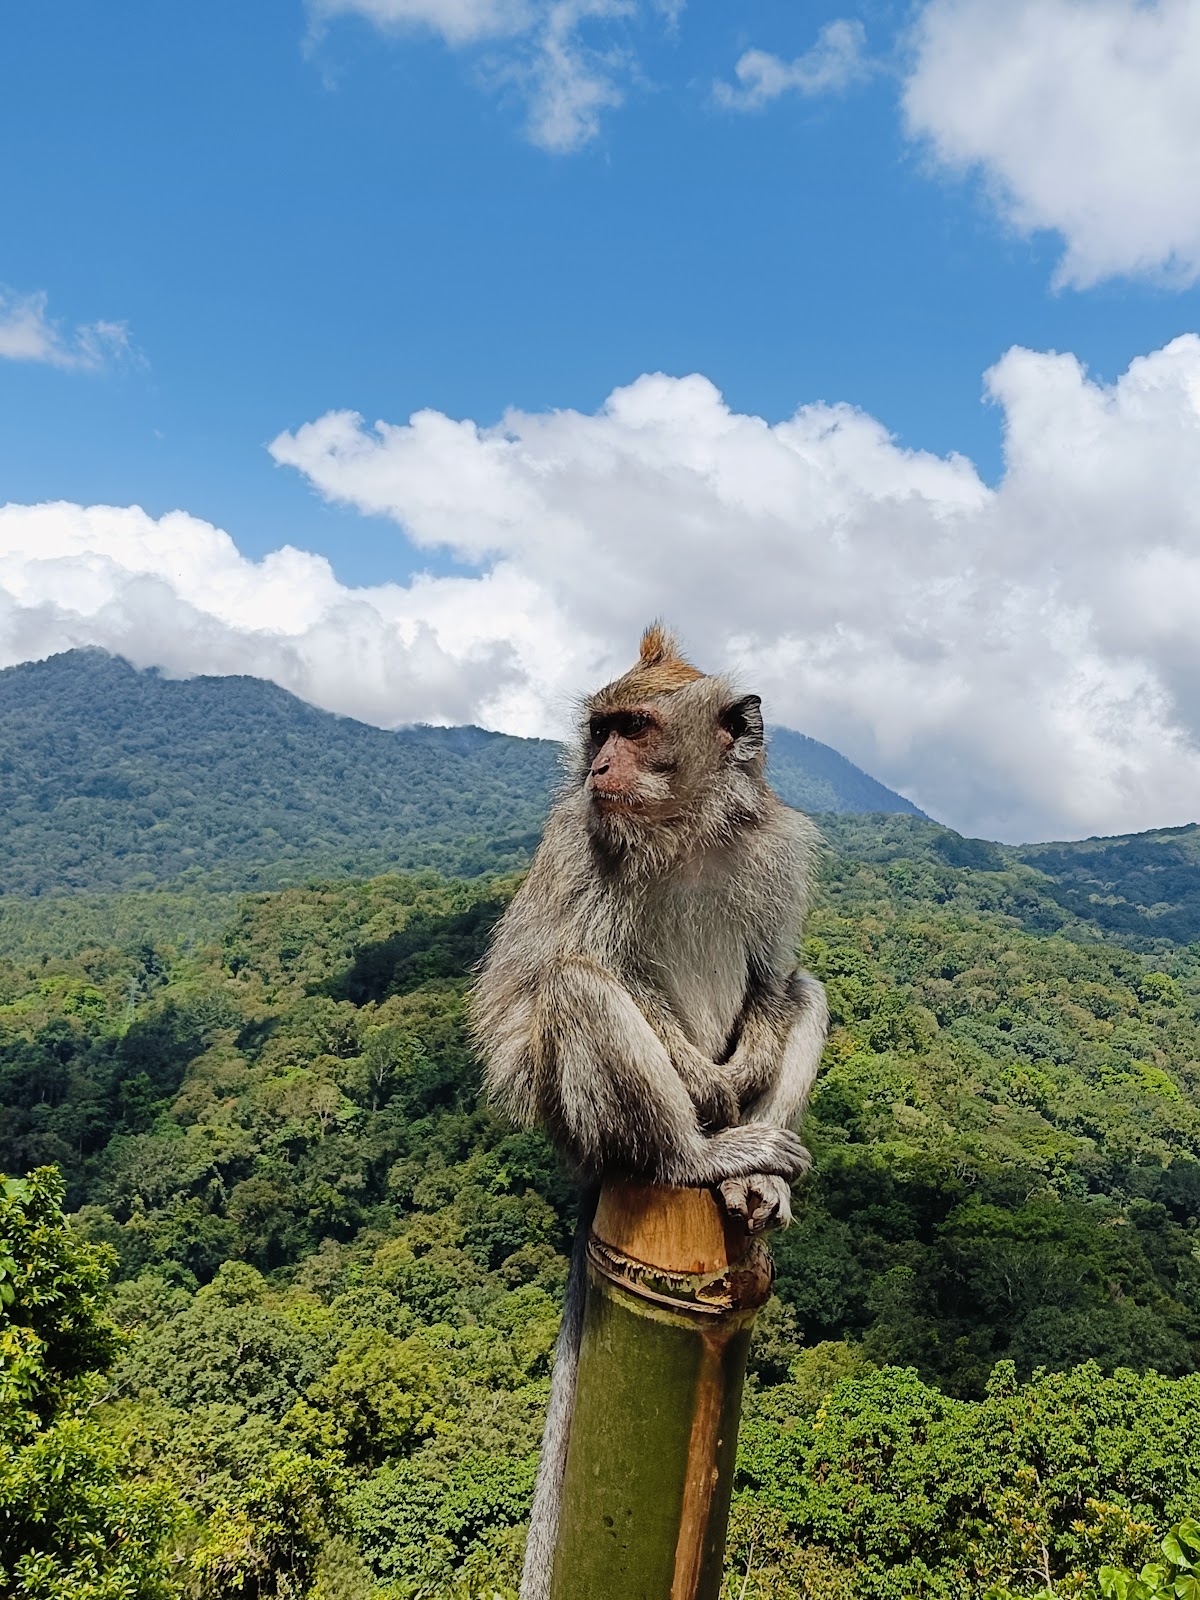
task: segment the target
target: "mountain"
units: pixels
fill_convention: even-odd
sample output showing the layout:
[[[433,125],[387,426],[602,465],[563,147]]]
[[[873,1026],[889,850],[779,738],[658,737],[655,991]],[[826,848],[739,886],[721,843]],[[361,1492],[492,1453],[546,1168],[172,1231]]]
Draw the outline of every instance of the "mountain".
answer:
[[[173,681],[96,650],[79,650],[0,671],[0,893],[27,896],[204,883],[211,888],[279,887],[314,875],[425,868],[466,876],[514,869],[528,860],[558,776],[558,745],[548,740],[519,739],[474,728],[415,728],[391,732],[315,709],[273,684],[248,677],[203,677]],[[772,732],[771,773],[784,799],[808,810],[916,812],[916,808],[819,743],[787,730]]]
[[[973,881],[972,892],[980,903],[988,903],[1035,931],[1087,930],[1143,951],[1200,941],[1200,825],[1194,824],[1127,835],[1014,846],[968,838],[923,817],[906,815],[867,818],[848,814],[822,818],[822,829],[832,849],[855,862],[893,868],[897,874],[911,873],[914,863],[946,877],[957,868],[984,875]]]
[[[1094,922],[1107,933],[1131,940],[1168,940],[1180,944],[1200,940],[1200,825],[1193,824],[1123,836],[1103,837],[1019,847],[1011,853],[1052,880],[1051,896],[1067,910]]]
[[[899,813],[922,818],[926,815],[909,800],[884,786],[830,747],[792,730],[777,727],[770,730],[768,751],[769,777],[777,792],[788,804],[810,813]]]

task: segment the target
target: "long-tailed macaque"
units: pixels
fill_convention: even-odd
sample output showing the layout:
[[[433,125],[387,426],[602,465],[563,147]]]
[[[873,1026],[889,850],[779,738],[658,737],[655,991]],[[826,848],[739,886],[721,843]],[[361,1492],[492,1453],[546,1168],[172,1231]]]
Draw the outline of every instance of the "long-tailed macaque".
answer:
[[[644,634],[638,664],[589,699],[570,761],[571,785],[553,808],[529,874],[496,928],[472,1001],[473,1025],[494,1104],[521,1126],[541,1124],[587,1186],[555,1365],[521,1592],[523,1600],[547,1600],[583,1315],[585,1280],[583,1252],[597,1185],[608,1174],[632,1174],[671,1184],[713,1186],[752,1230],[788,1222],[790,1184],[809,1163],[792,1125],[805,1107],[827,1032],[822,985],[796,969],[796,947],[808,895],[816,832],[805,818],[784,806],[767,785],[761,702],[721,677],[704,675],[681,657],[672,638],[656,625]]]

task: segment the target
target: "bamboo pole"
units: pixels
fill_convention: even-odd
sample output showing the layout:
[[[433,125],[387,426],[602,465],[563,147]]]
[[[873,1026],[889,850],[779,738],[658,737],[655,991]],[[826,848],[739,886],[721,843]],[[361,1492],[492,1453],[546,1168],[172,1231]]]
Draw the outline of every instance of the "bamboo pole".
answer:
[[[552,1600],[718,1600],[747,1352],[754,1315],[769,1294],[772,1270],[765,1244],[727,1216],[713,1192],[612,1180],[602,1191],[588,1246],[586,1311],[551,1590]]]

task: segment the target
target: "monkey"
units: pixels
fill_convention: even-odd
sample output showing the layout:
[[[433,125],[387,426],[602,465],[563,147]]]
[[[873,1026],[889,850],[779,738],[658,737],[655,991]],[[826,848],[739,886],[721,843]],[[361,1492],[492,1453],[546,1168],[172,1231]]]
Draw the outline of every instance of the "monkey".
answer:
[[[790,1221],[790,1184],[810,1163],[793,1125],[805,1107],[824,1047],[828,1016],[822,985],[796,968],[795,950],[808,899],[818,836],[808,819],[783,805],[767,784],[761,699],[720,676],[704,675],[681,655],[674,637],[657,623],[645,630],[636,666],[585,700],[577,737],[566,753],[567,782],[548,819],[528,875],[498,923],[471,995],[469,1015],[491,1102],[518,1126],[540,1125],[585,1186],[554,1367],[521,1589],[522,1600],[547,1600],[583,1320],[586,1240],[601,1180],[612,1173],[669,1184],[713,1187],[751,1232]]]

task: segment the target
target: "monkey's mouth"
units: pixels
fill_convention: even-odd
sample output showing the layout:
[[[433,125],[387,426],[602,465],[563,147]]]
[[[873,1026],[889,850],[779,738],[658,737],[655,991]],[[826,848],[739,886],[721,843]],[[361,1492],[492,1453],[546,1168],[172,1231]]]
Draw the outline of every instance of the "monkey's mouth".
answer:
[[[597,788],[591,788],[590,793],[592,801],[604,808],[638,810],[643,808],[644,803],[640,798],[621,791],[608,791]]]

